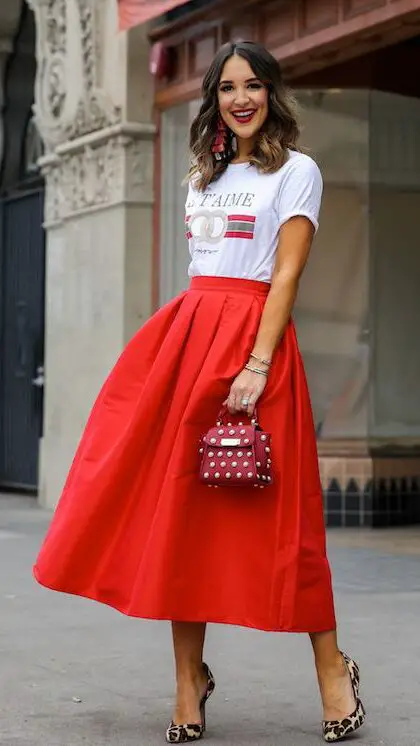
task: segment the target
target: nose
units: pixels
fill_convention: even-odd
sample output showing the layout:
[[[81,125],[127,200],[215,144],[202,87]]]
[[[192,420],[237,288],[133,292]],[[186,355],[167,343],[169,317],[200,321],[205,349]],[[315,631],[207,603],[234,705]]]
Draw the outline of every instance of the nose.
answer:
[[[239,107],[244,107],[249,101],[249,95],[246,87],[237,87],[235,99],[235,104]]]

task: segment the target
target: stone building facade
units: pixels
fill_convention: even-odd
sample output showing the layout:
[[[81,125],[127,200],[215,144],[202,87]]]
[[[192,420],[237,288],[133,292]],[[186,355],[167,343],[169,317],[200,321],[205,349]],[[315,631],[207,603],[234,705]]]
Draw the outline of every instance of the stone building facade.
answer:
[[[148,69],[149,44],[144,27],[119,34],[115,0],[29,0],[36,18],[38,71],[35,92],[35,119],[46,147],[40,163],[45,180],[46,281],[45,377],[44,432],[41,444],[39,480],[39,498],[41,503],[52,507],[56,502],[90,407],[106,375],[126,342],[151,313],[151,264],[153,205],[153,169],[155,126],[152,119],[153,88]]]

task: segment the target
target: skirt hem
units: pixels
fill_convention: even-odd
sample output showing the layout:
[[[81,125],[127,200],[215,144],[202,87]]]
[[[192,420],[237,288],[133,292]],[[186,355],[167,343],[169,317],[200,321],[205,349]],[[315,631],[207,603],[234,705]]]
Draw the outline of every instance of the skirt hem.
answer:
[[[163,614],[153,615],[149,615],[142,613],[135,613],[115,604],[100,598],[95,593],[71,591],[45,583],[38,577],[36,566],[33,570],[33,576],[37,583],[46,589],[72,596],[83,598],[99,603],[113,609],[127,617],[151,621],[186,622],[213,624],[219,624],[242,627],[267,632],[280,632],[294,634],[309,634],[334,631],[336,626],[331,627],[331,625],[312,628],[300,628],[280,626],[276,626],[253,622],[247,620],[230,618],[226,618],[216,615],[210,615],[203,618],[199,615],[195,617],[181,618]]]

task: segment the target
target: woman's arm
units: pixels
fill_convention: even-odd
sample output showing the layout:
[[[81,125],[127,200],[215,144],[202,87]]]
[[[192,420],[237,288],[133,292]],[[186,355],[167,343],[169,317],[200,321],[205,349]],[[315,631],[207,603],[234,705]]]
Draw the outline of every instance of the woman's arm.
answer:
[[[288,323],[297,293],[300,278],[307,261],[314,233],[314,226],[308,218],[301,216],[294,216],[281,227],[271,287],[264,308],[252,352],[263,360],[270,361]],[[267,376],[244,369],[236,378],[232,385],[226,403],[231,413],[246,410],[241,404],[242,399],[249,399],[247,414],[251,416],[257,402],[264,390],[267,382]],[[269,374],[269,367],[260,362],[255,358],[250,358],[249,362],[251,366]]]

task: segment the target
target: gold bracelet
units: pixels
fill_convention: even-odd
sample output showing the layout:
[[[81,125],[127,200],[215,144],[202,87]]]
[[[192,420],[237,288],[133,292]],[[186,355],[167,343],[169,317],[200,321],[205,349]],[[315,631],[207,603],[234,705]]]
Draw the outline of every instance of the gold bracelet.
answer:
[[[252,366],[249,363],[245,365],[245,369],[256,373],[262,375],[266,377],[268,376],[268,373],[267,372],[260,369],[256,368]]]
[[[271,363],[271,360],[264,360],[264,359],[259,357],[255,354],[251,352],[250,355],[250,356],[262,364],[266,365],[266,366],[270,367]]]

